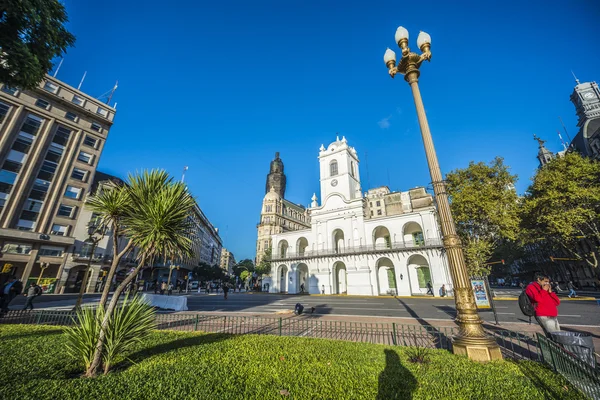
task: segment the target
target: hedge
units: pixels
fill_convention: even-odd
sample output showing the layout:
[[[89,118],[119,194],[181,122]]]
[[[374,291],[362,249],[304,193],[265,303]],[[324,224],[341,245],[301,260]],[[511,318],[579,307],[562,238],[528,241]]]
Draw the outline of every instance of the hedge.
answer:
[[[60,328],[44,326],[2,325],[0,331],[0,399],[222,399],[443,399],[581,399],[585,398],[563,379],[539,363],[527,361],[501,361],[484,364],[476,363],[443,350],[431,350],[429,364],[414,364],[409,362],[410,351],[406,348],[318,339],[248,335],[238,336],[161,331],[153,333],[151,337],[122,358],[109,375],[91,379],[81,378],[82,367],[64,353],[65,338]]]

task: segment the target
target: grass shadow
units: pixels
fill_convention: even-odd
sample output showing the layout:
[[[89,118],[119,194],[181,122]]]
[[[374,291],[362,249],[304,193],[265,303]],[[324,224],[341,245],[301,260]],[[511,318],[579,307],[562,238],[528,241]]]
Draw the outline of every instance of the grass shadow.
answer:
[[[403,366],[397,353],[389,349],[384,350],[386,359],[386,364],[385,368],[380,374],[378,380],[378,392],[376,400],[407,399],[411,399],[413,392],[417,386],[417,380],[409,370]]]
[[[148,358],[184,348],[205,345],[228,339],[234,335],[226,334],[200,334],[190,337],[186,337],[163,343],[161,343],[151,347],[146,347],[128,355],[126,359],[115,364],[111,370],[112,372],[121,371],[128,368],[133,365],[143,361]]]
[[[521,362],[511,361],[516,364],[523,374],[531,380],[537,388],[542,388],[546,391],[545,396],[546,399],[550,399],[559,400],[565,398],[564,394],[559,393],[550,386],[543,378],[538,375],[539,368],[532,368],[532,364],[525,362]]]

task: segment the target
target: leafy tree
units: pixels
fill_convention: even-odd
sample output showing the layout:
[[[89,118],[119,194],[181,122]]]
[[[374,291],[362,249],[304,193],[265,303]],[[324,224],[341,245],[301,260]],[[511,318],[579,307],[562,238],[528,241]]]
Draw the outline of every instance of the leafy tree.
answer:
[[[57,0],[3,0],[0,4],[0,81],[10,86],[28,89],[35,88],[44,77],[52,68],[52,59],[65,53],[67,48],[74,44],[75,38],[64,26],[68,19],[64,6]]]
[[[192,256],[192,241],[189,234],[192,228],[189,217],[193,211],[195,202],[184,184],[173,180],[166,172],[157,170],[129,176],[128,184],[123,187],[127,191],[128,203],[124,205],[123,234],[139,249],[138,256],[138,264],[132,273],[128,275],[116,289],[104,313],[92,362],[86,372],[86,376],[91,377],[96,375],[102,361],[109,322],[113,319],[120,295],[139,273],[143,266],[160,257],[164,259],[178,259]]]
[[[558,157],[539,169],[526,193],[523,206],[523,226],[525,233],[526,242],[533,244],[545,242],[555,249],[560,249],[577,259],[583,260],[592,267],[598,267],[600,236],[600,162],[582,156],[577,153],[567,153],[562,157]]]
[[[514,187],[518,176],[510,174],[509,167],[505,165],[502,158],[496,157],[490,164],[470,162],[468,167],[450,172],[446,177],[448,193],[450,197],[452,212],[458,233],[463,243],[465,259],[469,273],[473,275],[488,275],[491,269],[488,263],[497,248],[506,241],[513,241],[518,238],[519,228],[519,209],[518,197]]]
[[[253,261],[249,259],[245,259],[243,260],[242,260],[232,268],[233,270],[234,275],[242,277],[241,276],[242,271],[247,271],[251,273],[255,271],[255,267]]]
[[[252,272],[245,270],[243,270],[240,275],[240,279],[244,282],[245,282],[252,276]]]
[[[259,276],[266,275],[270,273],[271,271],[271,265],[270,261],[271,259],[272,251],[270,247],[268,247],[265,251],[262,258],[261,259],[260,263],[256,266],[255,271],[258,275]]]

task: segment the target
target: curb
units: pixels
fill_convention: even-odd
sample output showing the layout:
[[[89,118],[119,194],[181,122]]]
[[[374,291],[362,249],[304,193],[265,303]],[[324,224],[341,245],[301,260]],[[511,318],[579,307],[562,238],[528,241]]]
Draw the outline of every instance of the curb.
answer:
[[[437,296],[419,295],[409,296],[401,295],[403,296],[380,295],[368,296],[370,295],[358,295],[336,294],[299,294],[277,293],[253,292],[249,292],[245,294],[261,294],[285,296],[299,296],[322,297],[336,297],[359,298],[367,299],[382,298],[390,298],[422,299],[437,300],[454,299],[454,296],[447,296],[443,297]],[[597,299],[593,297],[585,297],[570,298],[560,298],[561,302],[564,301],[596,301]],[[493,300],[508,301],[514,301],[518,300],[518,297],[494,297]]]

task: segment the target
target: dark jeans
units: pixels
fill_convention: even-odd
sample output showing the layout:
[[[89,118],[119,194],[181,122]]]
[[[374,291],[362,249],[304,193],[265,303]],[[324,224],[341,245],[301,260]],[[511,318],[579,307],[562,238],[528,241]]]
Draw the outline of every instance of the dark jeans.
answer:
[[[26,303],[23,309],[24,310],[25,310],[29,308],[32,310],[34,309],[33,304],[34,296],[28,296],[26,300]]]
[[[2,304],[1,306],[2,312],[8,312],[8,307],[11,302],[16,296],[17,295],[11,294],[5,294],[2,298]]]

